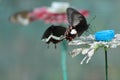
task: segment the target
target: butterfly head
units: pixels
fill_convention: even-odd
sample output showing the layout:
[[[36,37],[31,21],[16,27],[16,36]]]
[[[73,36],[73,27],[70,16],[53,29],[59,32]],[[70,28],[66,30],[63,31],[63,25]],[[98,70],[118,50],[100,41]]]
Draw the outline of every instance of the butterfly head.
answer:
[[[65,33],[66,39],[67,40],[71,41],[72,40],[76,37],[77,33],[77,31],[74,27],[71,27],[67,28],[67,29]]]

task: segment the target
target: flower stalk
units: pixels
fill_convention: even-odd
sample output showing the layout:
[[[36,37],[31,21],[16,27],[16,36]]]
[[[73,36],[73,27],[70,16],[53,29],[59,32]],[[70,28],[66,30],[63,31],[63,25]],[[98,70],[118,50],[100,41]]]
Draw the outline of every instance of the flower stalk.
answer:
[[[104,47],[105,55],[105,68],[106,80],[108,80],[108,65],[107,52],[107,47]]]
[[[62,50],[61,55],[61,62],[62,68],[63,80],[67,80],[67,67],[66,64],[67,66],[66,61],[67,60],[66,57],[67,49],[67,45],[66,41],[62,41],[61,48],[61,52]]]

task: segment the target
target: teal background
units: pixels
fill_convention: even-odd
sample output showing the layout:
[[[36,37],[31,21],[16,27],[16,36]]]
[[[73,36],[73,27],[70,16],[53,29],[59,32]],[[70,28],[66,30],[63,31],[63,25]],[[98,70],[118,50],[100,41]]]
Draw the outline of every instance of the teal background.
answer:
[[[41,41],[41,37],[43,33],[50,24],[46,24],[42,21],[36,21],[27,26],[25,26],[14,24],[8,21],[8,17],[12,14],[19,11],[24,10],[31,10],[37,7],[50,6],[53,1],[54,0],[0,0],[0,80],[62,80],[61,56],[61,53],[60,44],[57,45],[57,49],[54,49],[54,45],[51,44],[49,49],[47,46],[44,42]],[[74,7],[77,9],[86,9],[90,11],[90,16],[87,18],[88,22],[96,15],[96,18],[92,23],[90,27],[91,28],[96,31],[102,30],[105,29],[114,29],[116,33],[120,33],[120,0],[65,0],[68,2]],[[72,58],[69,54],[69,52],[73,50],[73,47],[69,46],[68,47],[67,60],[67,64],[68,80],[105,80],[104,55],[104,51],[102,48],[97,51],[88,64],[79,65],[81,64],[79,64],[83,57],[82,55],[76,56],[78,57]],[[117,49],[108,49],[109,79],[110,80],[119,80],[120,78],[120,57],[119,59],[120,53],[120,47],[115,48]],[[55,0],[58,1],[63,1],[61,0]]]

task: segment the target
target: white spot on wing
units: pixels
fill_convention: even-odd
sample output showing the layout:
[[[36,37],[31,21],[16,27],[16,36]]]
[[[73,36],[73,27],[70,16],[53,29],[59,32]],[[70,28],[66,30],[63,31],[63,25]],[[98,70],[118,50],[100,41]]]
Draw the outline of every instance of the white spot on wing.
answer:
[[[60,40],[64,39],[64,36],[62,36],[58,37],[51,34],[48,38],[43,39],[41,40],[47,42],[52,38],[56,40]]]

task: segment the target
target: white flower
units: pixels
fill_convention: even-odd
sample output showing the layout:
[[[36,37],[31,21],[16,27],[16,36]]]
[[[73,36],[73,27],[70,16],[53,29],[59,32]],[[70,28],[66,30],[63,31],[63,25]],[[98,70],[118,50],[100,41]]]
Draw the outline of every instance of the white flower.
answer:
[[[80,61],[80,65],[81,63],[82,65],[85,60],[87,64],[88,63],[93,55],[94,55],[95,51],[99,49],[100,47],[113,48],[117,48],[115,47],[120,46],[120,34],[116,34],[114,38],[115,39],[113,39],[110,41],[96,41],[94,37],[94,35],[85,36],[81,36],[78,40],[74,40],[69,43],[69,45],[75,45],[73,46],[78,45],[87,45],[90,47],[86,48],[86,47],[75,49],[71,52],[72,57],[74,57],[78,55],[80,52],[82,55],[86,55],[85,56],[81,62]]]

